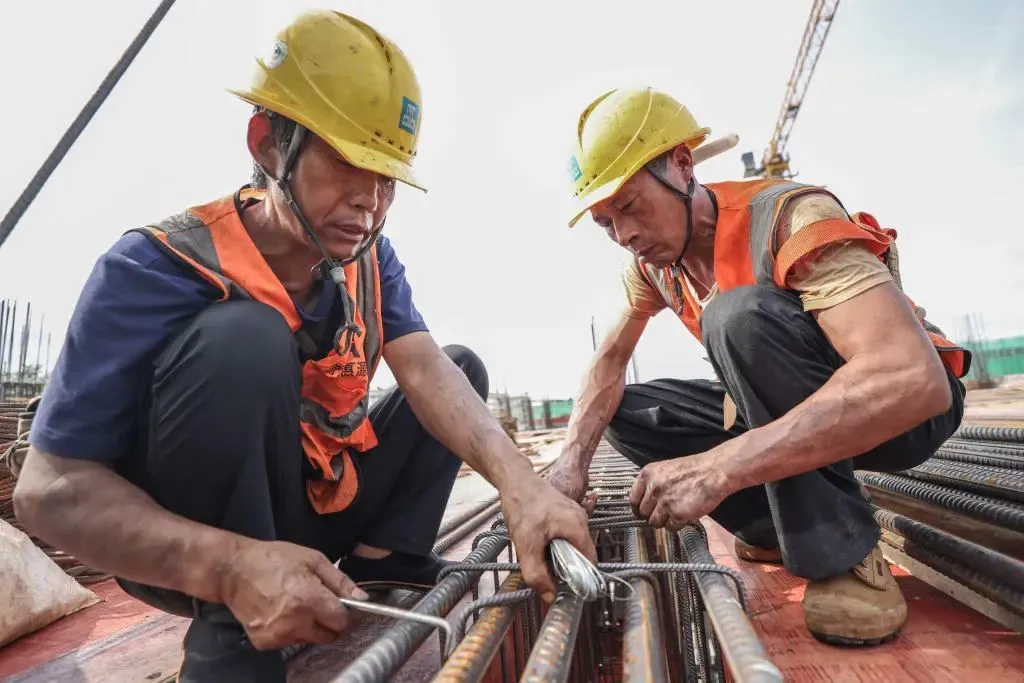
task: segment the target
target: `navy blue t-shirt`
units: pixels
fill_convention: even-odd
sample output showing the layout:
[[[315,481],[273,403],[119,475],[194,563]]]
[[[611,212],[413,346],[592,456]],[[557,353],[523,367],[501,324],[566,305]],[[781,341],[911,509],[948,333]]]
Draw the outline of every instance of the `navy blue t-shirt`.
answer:
[[[131,232],[120,238],[96,263],[82,291],[67,330],[65,341],[33,422],[29,441],[38,449],[61,456],[95,460],[113,461],[130,454],[135,446],[139,399],[148,388],[154,359],[171,336],[181,332],[198,312],[220,297],[218,290],[171,260],[142,234]],[[413,302],[404,267],[387,238],[379,238],[378,249],[384,343],[427,328]],[[326,286],[314,311],[299,310],[305,321],[311,323],[340,314],[340,299],[335,288]]]

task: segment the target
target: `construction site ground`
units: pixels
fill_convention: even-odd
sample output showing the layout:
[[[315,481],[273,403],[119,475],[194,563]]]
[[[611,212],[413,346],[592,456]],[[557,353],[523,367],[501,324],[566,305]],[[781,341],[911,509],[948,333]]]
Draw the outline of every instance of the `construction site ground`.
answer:
[[[915,681],[932,683],[974,681],[1021,681],[1024,670],[1024,636],[942,592],[957,592],[937,583],[938,589],[899,566],[893,567],[910,607],[907,625],[898,640],[873,649],[839,648],[818,643],[805,631],[800,603],[805,583],[780,566],[738,562],[732,551],[732,536],[709,519],[705,519],[711,552],[718,562],[741,572],[750,597],[749,616],[768,653],[789,681]],[[189,621],[159,612],[124,594],[112,579],[91,587],[103,601],[0,649],[0,681],[99,683],[172,681],[181,659],[181,641]],[[393,622],[384,617],[363,617],[360,625],[333,645],[307,648],[290,661],[288,680],[297,683],[327,682]],[[494,489],[476,473],[465,471],[458,477],[446,515],[447,520],[495,495]],[[432,635],[392,680],[423,683],[439,669],[439,642]],[[520,436],[520,442],[538,470],[557,457],[562,436],[556,432]],[[971,412],[988,410],[1024,399],[1024,386],[1015,396],[1007,392],[972,397]],[[468,554],[474,534],[470,534],[444,555],[456,560]],[[480,595],[491,593],[493,583],[485,578]],[[392,595],[390,601],[410,598]],[[917,574],[927,568],[910,567]]]

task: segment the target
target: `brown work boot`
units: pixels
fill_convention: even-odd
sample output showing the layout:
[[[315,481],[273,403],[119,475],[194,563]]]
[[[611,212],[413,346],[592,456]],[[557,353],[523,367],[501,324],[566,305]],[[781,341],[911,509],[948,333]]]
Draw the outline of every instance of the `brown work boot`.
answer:
[[[782,564],[782,552],[780,548],[772,549],[765,549],[747,543],[735,536],[734,549],[735,553],[738,558],[750,562],[769,563]]]
[[[816,639],[830,644],[863,646],[881,644],[895,637],[906,621],[907,606],[900,589],[878,545],[855,567],[841,575],[809,582],[803,600],[803,607],[807,628]]]

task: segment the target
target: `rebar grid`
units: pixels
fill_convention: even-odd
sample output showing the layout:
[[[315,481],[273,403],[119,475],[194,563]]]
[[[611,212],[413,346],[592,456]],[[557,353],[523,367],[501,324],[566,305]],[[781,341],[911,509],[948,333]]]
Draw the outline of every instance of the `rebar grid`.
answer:
[[[473,550],[463,563],[444,569],[437,586],[420,600],[415,611],[448,618],[454,631],[452,642],[441,642],[441,668],[434,680],[445,682],[527,682],[724,681],[724,661],[728,661],[733,681],[781,680],[755,638],[743,612],[744,594],[740,577],[732,570],[715,563],[709,554],[702,526],[692,524],[677,535],[655,529],[635,516],[626,498],[638,471],[603,443],[592,461],[590,489],[600,496],[590,524],[599,558],[597,567],[608,579],[605,596],[585,602],[560,582],[555,603],[546,606],[523,582],[501,517],[490,529],[474,536]],[[366,649],[335,681],[386,681],[431,633],[430,626],[408,622],[397,624]],[[488,571],[495,575],[496,594],[477,600],[478,581]],[[482,506],[464,516],[468,524],[481,525],[480,515],[495,508]],[[470,592],[473,599],[449,616],[449,612]],[[448,538],[463,531],[459,526],[446,528]],[[508,562],[497,560],[504,549],[509,548]],[[738,643],[722,642],[722,634]],[[499,573],[507,574],[498,588]]]

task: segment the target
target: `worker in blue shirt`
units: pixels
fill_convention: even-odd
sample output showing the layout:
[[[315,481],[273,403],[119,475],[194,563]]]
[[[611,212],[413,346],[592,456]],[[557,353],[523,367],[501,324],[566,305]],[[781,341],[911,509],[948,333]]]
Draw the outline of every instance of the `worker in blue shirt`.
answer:
[[[364,588],[431,588],[444,562],[430,552],[462,459],[496,486],[525,581],[550,602],[555,590],[543,556],[553,538],[564,538],[594,560],[585,511],[538,476],[486,409],[487,375],[479,358],[463,346],[437,347],[414,304],[403,266],[381,230],[398,181],[419,188],[411,168],[419,132],[420,92],[414,73],[399,48],[366,24],[338,12],[305,12],[281,32],[248,88],[232,92],[253,105],[246,140],[256,166],[251,186],[124,235],[100,258],[82,292],[55,370],[37,409],[14,496],[17,517],[36,536],[117,577],[126,591],[163,610],[192,617],[179,681],[284,681],[283,646],[330,642],[348,625],[348,614],[336,597],[367,598]],[[371,408],[367,403],[371,377],[383,358],[398,385]]]

